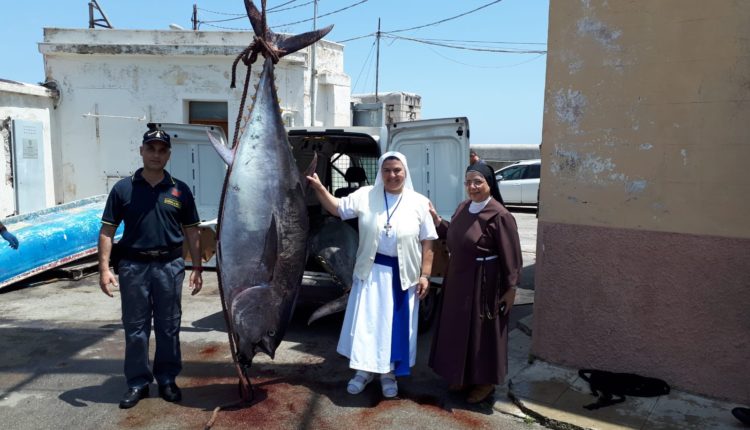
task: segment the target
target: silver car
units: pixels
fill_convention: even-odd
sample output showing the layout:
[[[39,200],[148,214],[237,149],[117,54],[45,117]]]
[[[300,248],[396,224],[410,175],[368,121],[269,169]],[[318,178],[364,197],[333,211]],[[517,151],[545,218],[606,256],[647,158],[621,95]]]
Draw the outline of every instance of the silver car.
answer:
[[[496,179],[500,190],[501,195],[505,203],[511,205],[527,205],[536,206],[538,202],[541,160],[539,159],[534,159],[530,160],[524,160],[503,168],[495,172]]]

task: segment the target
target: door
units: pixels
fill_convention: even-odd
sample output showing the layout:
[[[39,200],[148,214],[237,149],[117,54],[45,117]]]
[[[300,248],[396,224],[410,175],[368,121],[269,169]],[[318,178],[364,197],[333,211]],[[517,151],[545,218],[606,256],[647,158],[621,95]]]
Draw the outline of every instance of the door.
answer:
[[[526,169],[526,165],[512,165],[499,171],[496,177],[498,180],[499,189],[504,202],[507,203],[514,203],[519,204],[523,202],[522,195],[522,190],[523,176]]]
[[[47,169],[45,165],[45,157],[43,133],[43,123],[38,121],[15,120],[12,122],[13,128],[12,138],[13,151],[13,179],[16,198],[16,213],[23,214],[47,208],[46,201],[47,192],[46,183]]]
[[[458,204],[466,198],[463,184],[469,151],[469,130],[467,117],[424,120],[389,124],[387,150],[400,152],[405,154],[415,190],[429,198],[440,215],[449,220]]]
[[[524,171],[523,178],[521,182],[521,196],[523,204],[536,204],[540,178],[540,164],[529,164]]]

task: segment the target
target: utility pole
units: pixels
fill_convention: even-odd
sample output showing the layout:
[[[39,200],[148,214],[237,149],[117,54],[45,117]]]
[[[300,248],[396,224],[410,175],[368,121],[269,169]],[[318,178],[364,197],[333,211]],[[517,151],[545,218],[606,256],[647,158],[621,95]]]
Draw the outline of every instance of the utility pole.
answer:
[[[317,81],[316,58],[316,43],[313,43],[310,48],[311,52],[310,87],[310,126],[315,127],[316,117],[317,91]],[[314,0],[313,32],[317,29],[317,8],[318,0]]]
[[[380,17],[378,20],[378,29],[376,35],[377,46],[376,59],[376,74],[375,81],[376,79],[375,86],[375,102],[377,103],[379,100],[378,94],[379,78],[379,60],[380,52],[381,24]]]
[[[193,31],[197,31],[198,29],[197,9],[197,3],[194,3],[193,8],[192,18],[191,19],[192,23]]]

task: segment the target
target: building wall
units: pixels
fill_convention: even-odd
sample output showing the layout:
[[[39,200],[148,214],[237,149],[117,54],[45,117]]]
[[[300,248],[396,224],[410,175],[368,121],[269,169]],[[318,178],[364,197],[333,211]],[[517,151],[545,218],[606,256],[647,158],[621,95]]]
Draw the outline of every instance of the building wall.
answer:
[[[385,108],[385,118],[386,124],[401,122],[421,120],[421,96],[413,93],[399,92],[389,92],[387,93],[380,93],[377,98],[378,102],[383,104]],[[369,94],[358,94],[352,96],[354,102],[359,103],[376,103],[376,98],[374,93]]]
[[[52,132],[50,117],[55,101],[55,94],[45,87],[8,81],[0,81],[0,219],[12,215],[18,214],[15,201],[15,192],[13,180],[12,157],[11,141],[12,121],[19,120],[38,122],[42,124],[43,141],[41,150],[39,155],[43,158],[45,169],[48,174],[45,178],[44,187],[37,192],[44,194],[44,200],[47,206],[55,205],[54,184],[54,178],[52,174],[52,155],[51,136]]]
[[[542,152],[541,205],[539,223],[533,353],[541,358],[575,367],[594,367],[661,377],[676,388],[750,404],[750,335],[750,222],[750,178],[745,172],[750,155],[750,88],[748,46],[750,35],[750,2],[717,0],[708,9],[701,0],[665,0],[657,2],[614,2],[603,0],[551,3]]]
[[[139,147],[148,122],[187,122],[189,101],[222,101],[228,103],[229,119],[229,137],[231,141],[243,90],[246,68],[241,63],[237,70],[237,88],[230,89],[232,61],[252,40],[249,32],[207,32],[93,29],[77,30],[47,28],[39,50],[44,54],[46,79],[56,82],[62,98],[54,118],[59,132],[55,136],[56,196],[64,202],[107,192],[117,179],[129,175],[141,165]],[[348,89],[349,79],[343,72],[343,46],[324,41],[318,43],[318,73],[331,77],[323,84],[319,84],[319,98],[326,100],[325,106],[317,109],[317,118],[327,126],[348,125],[349,91],[339,91],[343,87]],[[286,120],[297,125],[306,124],[310,119],[309,68],[307,51],[301,51],[283,58],[276,66],[275,74],[282,114]],[[251,83],[248,92],[248,105],[262,69],[262,60],[253,64]]]

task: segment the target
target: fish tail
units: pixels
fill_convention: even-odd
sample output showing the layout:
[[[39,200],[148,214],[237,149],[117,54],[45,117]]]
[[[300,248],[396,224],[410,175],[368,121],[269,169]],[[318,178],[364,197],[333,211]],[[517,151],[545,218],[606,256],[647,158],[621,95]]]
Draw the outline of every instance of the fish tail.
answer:
[[[334,25],[297,35],[288,36],[276,34],[269,29],[265,17],[265,2],[263,2],[264,11],[260,12],[251,0],[244,0],[247,13],[254,31],[257,37],[270,44],[274,44],[277,48],[276,52],[279,58],[288,55],[315,43],[329,33],[332,29]]]

